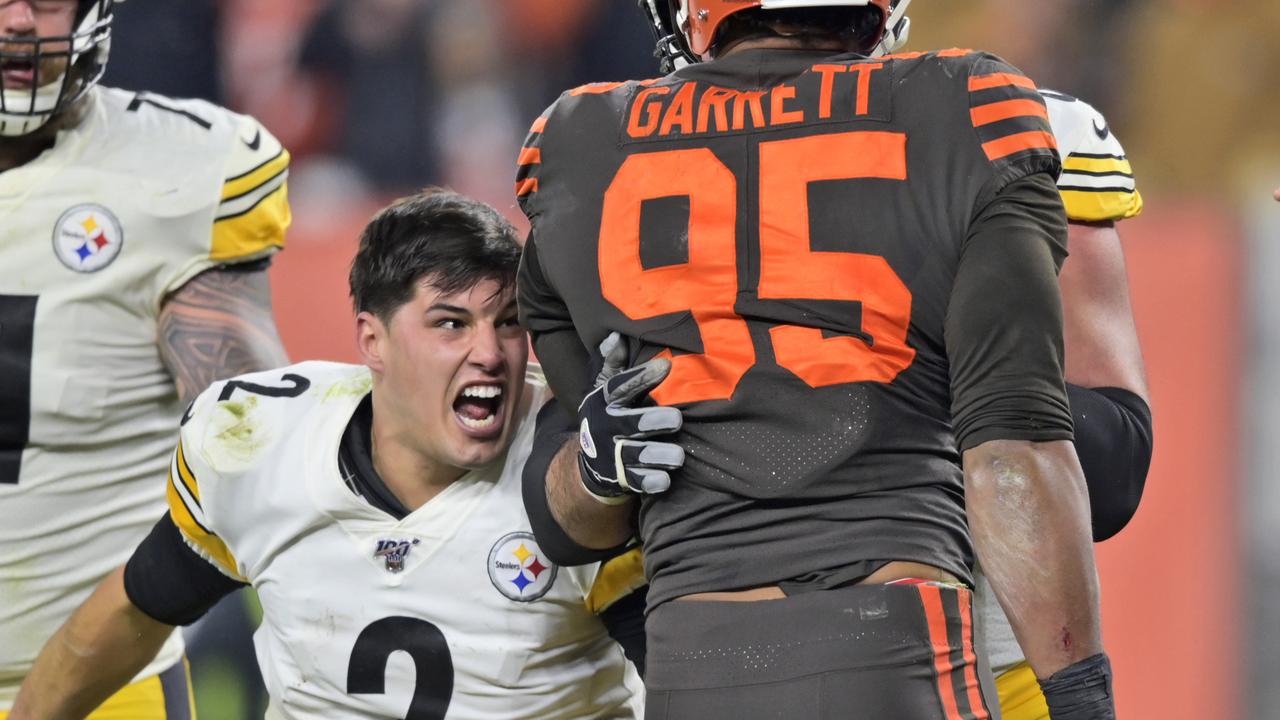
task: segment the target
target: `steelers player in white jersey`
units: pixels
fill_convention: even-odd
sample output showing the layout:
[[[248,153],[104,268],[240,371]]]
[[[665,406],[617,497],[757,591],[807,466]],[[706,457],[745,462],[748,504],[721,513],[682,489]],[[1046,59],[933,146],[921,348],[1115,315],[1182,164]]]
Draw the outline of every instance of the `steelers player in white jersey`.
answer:
[[[1153,441],[1149,394],[1129,294],[1123,251],[1115,223],[1139,215],[1144,205],[1124,150],[1104,116],[1086,102],[1054,91],[1040,90],[1064,168],[1057,182],[1068,218],[1068,256],[1059,275],[1064,317],[1065,376],[1075,427],[1075,442],[1089,491],[1094,541],[1103,541],[1119,532],[1137,511],[1150,462]],[[978,636],[994,672],[1003,720],[1050,720],[1073,717],[1066,708],[1050,708],[989,583],[979,570],[976,574]],[[894,52],[906,43],[911,25],[906,13],[910,0],[897,0],[893,5],[881,54]]]
[[[4,717],[41,646],[107,573],[127,559],[164,507],[164,481],[174,428],[185,404],[213,379],[287,363],[271,317],[265,264],[282,243],[289,218],[285,184],[289,155],[257,121],[211,105],[97,86],[107,59],[113,16],[112,0],[6,0],[0,3],[0,396],[0,719]],[[190,702],[180,636],[174,632],[126,690],[108,702],[94,719],[188,718]]]
[[[365,229],[350,275],[358,347],[365,365],[310,362],[215,383],[198,397],[184,419],[169,475],[169,511],[123,569],[112,574],[47,645],[21,691],[13,718],[76,718],[150,659],[174,624],[190,622],[222,594],[245,583],[256,587],[264,615],[254,639],[275,718],[633,718],[636,712],[627,681],[630,666],[593,609],[608,605],[617,588],[593,566],[556,567],[535,542],[521,500],[520,474],[532,444],[536,415],[549,396],[539,372],[527,372],[528,336],[518,324],[513,285],[520,254],[512,226],[488,206],[445,191],[428,191],[385,208]]]

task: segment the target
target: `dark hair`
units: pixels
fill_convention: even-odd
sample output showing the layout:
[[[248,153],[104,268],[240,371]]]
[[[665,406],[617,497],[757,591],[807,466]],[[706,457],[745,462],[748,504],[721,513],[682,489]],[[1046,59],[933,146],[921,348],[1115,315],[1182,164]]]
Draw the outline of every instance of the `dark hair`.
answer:
[[[486,279],[497,281],[501,292],[513,286],[521,252],[514,227],[489,205],[440,188],[428,188],[416,194],[396,201],[376,214],[364,229],[349,274],[350,292],[356,313],[369,311],[387,324],[398,309],[413,298],[416,285],[425,277],[440,293],[449,294],[463,291]]]
[[[817,40],[824,39],[836,39],[849,46],[851,50],[868,53],[879,39],[878,34],[882,25],[882,11],[874,6],[852,7],[818,7],[766,10],[755,8],[734,13],[726,18],[717,30],[712,50],[715,55],[728,44],[751,38],[783,36]]]

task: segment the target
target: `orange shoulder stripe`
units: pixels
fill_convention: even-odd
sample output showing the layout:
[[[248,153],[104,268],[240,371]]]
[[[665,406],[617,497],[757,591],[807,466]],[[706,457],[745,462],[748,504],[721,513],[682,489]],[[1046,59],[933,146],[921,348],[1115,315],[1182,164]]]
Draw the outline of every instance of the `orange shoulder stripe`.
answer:
[[[1013,99],[979,106],[971,108],[971,118],[974,126],[977,127],[1016,117],[1038,117],[1048,121],[1047,108],[1039,101],[1028,99]]]
[[[516,183],[515,189],[517,197],[521,197],[537,191],[538,187],[538,179],[534,177],[532,178],[527,178]]]
[[[517,161],[518,165],[541,164],[541,155],[540,148],[534,147],[523,147],[520,153]]]
[[[1034,90],[1036,86],[1032,80],[1024,76],[1008,73],[992,73],[992,74],[970,77],[968,85],[971,92],[1005,86],[1016,86]]]
[[[1006,136],[983,144],[983,149],[990,161],[994,161],[1022,151],[1037,149],[1057,149],[1056,140],[1052,134],[1044,131],[1030,131]]]

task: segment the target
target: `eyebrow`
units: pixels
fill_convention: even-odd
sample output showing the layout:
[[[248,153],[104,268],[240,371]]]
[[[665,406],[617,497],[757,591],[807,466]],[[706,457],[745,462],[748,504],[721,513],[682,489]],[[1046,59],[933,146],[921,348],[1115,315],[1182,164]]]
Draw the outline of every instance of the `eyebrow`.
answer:
[[[427,308],[425,312],[440,311],[469,315],[470,315],[470,311],[468,309],[458,306],[445,303],[435,303]]]

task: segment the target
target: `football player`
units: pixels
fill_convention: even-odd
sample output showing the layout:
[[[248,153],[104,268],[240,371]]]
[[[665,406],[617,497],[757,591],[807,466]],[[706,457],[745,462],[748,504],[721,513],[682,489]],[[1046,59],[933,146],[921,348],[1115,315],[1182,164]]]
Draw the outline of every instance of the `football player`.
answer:
[[[660,360],[590,393],[580,406],[581,449],[566,449],[556,466],[579,464],[581,473],[552,473],[547,490],[553,516],[579,545],[602,549],[626,540],[636,497],[649,581],[647,686],[650,717],[827,715],[855,705],[870,716],[894,718],[987,717],[971,643],[971,537],[1049,700],[1065,718],[1113,716],[1109,662],[1102,651],[1085,482],[1074,449],[1062,363],[1062,319],[1056,272],[1065,254],[1066,222],[1054,180],[1062,166],[1042,100],[1030,80],[991,55],[961,51],[868,58],[886,38],[889,2],[653,0],[645,6],[688,66],[658,80],[590,85],[568,92],[536,122],[521,159],[516,191],[532,224],[520,278],[521,310],[557,392],[572,398],[589,348],[615,330],[628,338],[629,361]],[[631,437],[616,438],[593,429],[616,395],[627,399],[638,385],[683,413],[684,468],[673,483],[663,474],[677,459],[642,439],[667,422],[637,422]]]
[[[124,562],[164,508],[164,475],[174,429],[186,403],[215,378],[276,366],[287,361],[272,319],[266,265],[283,242],[290,215],[285,193],[289,154],[257,121],[208,104],[98,86],[108,56],[114,4],[111,0],[8,0],[0,4],[0,394],[0,718],[4,717],[41,646],[110,570]],[[180,635],[173,632],[125,690],[105,704],[95,718],[186,718],[191,710]]]
[[[254,639],[272,705],[268,715],[295,718],[634,718],[625,659],[594,610],[610,602],[619,578],[589,567],[561,568],[549,561],[534,538],[520,500],[520,470],[530,450],[535,415],[549,396],[537,372],[526,373],[528,337],[517,321],[514,284],[520,251],[511,225],[487,205],[438,190],[399,201],[377,215],[365,229],[349,278],[356,316],[356,344],[366,365],[311,362],[216,383],[200,395],[185,417],[169,474],[169,510],[122,570],[113,573],[49,642],[19,695],[13,718],[79,717],[151,657],[174,625],[189,623],[230,589],[252,583],[263,604],[263,622]]]

